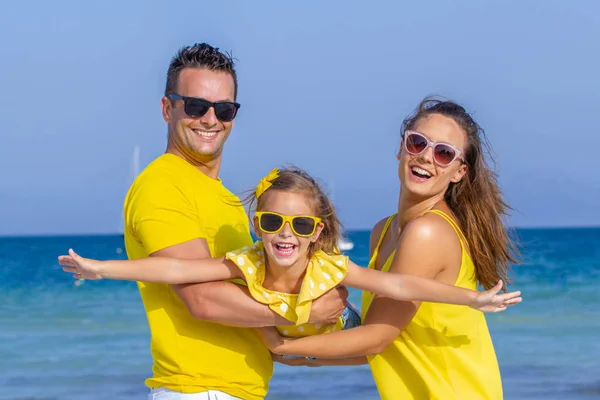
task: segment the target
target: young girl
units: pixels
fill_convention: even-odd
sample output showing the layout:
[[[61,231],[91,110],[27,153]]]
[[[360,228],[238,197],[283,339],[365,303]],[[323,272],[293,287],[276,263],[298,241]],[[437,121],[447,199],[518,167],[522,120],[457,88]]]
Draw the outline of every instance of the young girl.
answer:
[[[280,171],[275,169],[262,179],[249,200],[251,206],[256,201],[256,211],[253,221],[256,234],[261,239],[251,246],[227,253],[225,257],[192,260],[152,257],[141,259],[100,261],[83,258],[70,249],[68,256],[60,256],[59,261],[65,272],[74,273],[75,278],[92,280],[103,279],[130,280],[179,284],[243,278],[255,300],[264,304],[296,325],[276,327],[285,337],[301,337],[353,327],[359,324],[360,319],[354,310],[347,310],[346,315],[354,316],[354,323],[345,324],[345,318],[340,318],[335,325],[308,324],[311,303],[325,292],[341,284],[400,300],[415,300],[463,305],[487,312],[497,312],[521,301],[520,292],[497,294],[502,288],[502,280],[490,290],[479,292],[465,289],[415,276],[385,273],[357,266],[336,248],[341,227],[332,204],[315,180],[303,171],[295,168],[287,168]]]

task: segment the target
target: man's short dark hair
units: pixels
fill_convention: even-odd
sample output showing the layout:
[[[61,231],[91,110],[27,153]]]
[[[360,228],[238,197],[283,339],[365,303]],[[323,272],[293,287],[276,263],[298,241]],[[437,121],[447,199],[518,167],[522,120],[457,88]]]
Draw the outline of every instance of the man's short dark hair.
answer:
[[[182,47],[172,59],[167,74],[167,79],[165,91],[165,95],[175,93],[178,83],[179,76],[182,69],[187,68],[207,69],[212,71],[229,73],[232,77],[234,82],[234,101],[237,97],[237,77],[232,57],[219,51],[220,50],[206,43],[196,43],[195,45]]]

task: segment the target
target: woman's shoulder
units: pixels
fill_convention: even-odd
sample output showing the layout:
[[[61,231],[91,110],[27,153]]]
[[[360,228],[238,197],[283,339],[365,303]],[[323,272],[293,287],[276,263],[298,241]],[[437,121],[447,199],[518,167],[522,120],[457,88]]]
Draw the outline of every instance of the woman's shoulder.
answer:
[[[402,230],[397,249],[398,270],[392,267],[393,272],[408,273],[416,273],[423,276],[435,277],[446,269],[460,266],[461,254],[461,246],[451,225],[442,217],[433,213],[425,213],[411,220]]]
[[[402,233],[402,242],[419,242],[422,247],[424,245],[442,251],[455,248],[460,245],[457,234],[452,226],[445,218],[434,212],[427,212],[415,218],[406,225]]]

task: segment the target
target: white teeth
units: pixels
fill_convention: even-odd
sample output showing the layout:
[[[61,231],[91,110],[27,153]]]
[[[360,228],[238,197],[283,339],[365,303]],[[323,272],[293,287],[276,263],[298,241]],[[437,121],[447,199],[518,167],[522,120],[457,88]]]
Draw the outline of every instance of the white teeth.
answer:
[[[201,136],[209,138],[213,137],[218,133],[216,132],[209,132],[198,130],[193,130],[193,131]]]
[[[423,169],[416,167],[412,167],[412,170],[417,173],[421,175],[424,175],[429,177],[432,175],[429,172]]]
[[[286,243],[277,243],[276,242],[275,247],[279,253],[280,254],[286,256],[291,256],[294,252],[294,247],[296,247],[292,244]]]

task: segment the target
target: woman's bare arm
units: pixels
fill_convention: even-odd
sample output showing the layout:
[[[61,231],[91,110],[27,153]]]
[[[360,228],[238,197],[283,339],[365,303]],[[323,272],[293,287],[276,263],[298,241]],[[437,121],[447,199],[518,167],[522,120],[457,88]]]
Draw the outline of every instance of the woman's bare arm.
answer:
[[[400,301],[377,295],[370,306],[363,325],[352,329],[295,339],[287,339],[271,335],[272,331],[263,331],[263,337],[272,352],[279,354],[291,354],[299,356],[311,356],[319,358],[335,358],[356,357],[381,353],[400,333],[410,322],[420,306],[420,301]],[[461,261],[460,245],[456,239],[454,231],[449,232],[420,218],[407,226],[399,242],[390,272],[434,279],[449,265],[453,265],[457,271]]]

